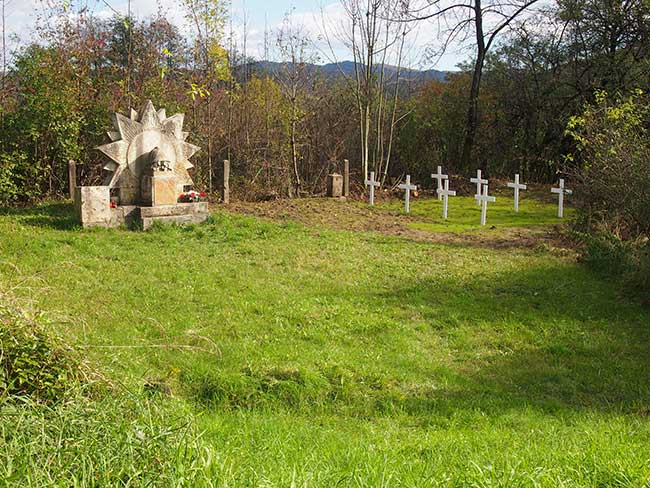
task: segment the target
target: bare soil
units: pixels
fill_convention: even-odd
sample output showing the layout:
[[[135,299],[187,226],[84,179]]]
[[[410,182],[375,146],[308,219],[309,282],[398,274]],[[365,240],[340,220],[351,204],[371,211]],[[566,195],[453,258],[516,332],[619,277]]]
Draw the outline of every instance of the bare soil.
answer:
[[[417,241],[457,245],[496,248],[541,248],[565,252],[572,251],[575,246],[563,233],[561,226],[530,228],[487,228],[478,232],[450,233],[433,232],[411,228],[408,224],[425,220],[400,213],[374,209],[358,204],[352,200],[321,198],[280,200],[260,202],[234,202],[225,207],[228,212],[252,215],[278,222],[296,221],[310,227],[352,231],[370,231],[392,236],[397,236]]]

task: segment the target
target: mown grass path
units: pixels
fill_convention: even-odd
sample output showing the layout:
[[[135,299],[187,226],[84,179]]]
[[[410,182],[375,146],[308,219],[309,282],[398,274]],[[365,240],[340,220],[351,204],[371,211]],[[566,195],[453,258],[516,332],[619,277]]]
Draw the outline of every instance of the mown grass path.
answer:
[[[76,229],[70,205],[54,204],[0,215],[0,285],[33,307],[46,313],[98,364],[134,392],[146,382],[166,383],[197,416],[195,420],[203,431],[201,465],[191,483],[225,486],[580,486],[650,486],[650,311],[620,296],[613,283],[603,281],[578,264],[571,253],[551,252],[545,247],[497,247],[415,241],[374,232],[348,232],[217,212],[206,225],[184,228],[157,228],[150,232]]]

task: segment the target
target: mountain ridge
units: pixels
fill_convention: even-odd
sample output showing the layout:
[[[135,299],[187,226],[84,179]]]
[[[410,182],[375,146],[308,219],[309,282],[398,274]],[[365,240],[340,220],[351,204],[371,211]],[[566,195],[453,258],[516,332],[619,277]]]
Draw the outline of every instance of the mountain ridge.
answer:
[[[355,72],[355,62],[347,60],[335,63],[329,63],[321,65],[312,63],[305,63],[311,71],[325,75],[327,77],[354,76]],[[434,80],[445,81],[451,72],[437,70],[433,69],[427,70],[420,70],[402,67],[400,70],[400,76],[405,82],[408,78],[417,81],[427,81]],[[285,62],[263,61],[258,61],[253,64],[253,69],[274,74],[276,74],[285,66],[290,63]],[[398,66],[384,65],[384,71],[386,76],[393,77],[397,74]]]

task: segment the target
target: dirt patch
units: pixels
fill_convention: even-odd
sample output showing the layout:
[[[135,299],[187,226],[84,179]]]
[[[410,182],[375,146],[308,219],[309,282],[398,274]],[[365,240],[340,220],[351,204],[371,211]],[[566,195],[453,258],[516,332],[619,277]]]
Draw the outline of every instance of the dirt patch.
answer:
[[[236,202],[224,207],[228,212],[251,215],[275,221],[294,221],[302,223],[309,227],[323,227],[331,229],[353,231],[369,231],[421,241],[457,245],[496,248],[543,248],[560,250],[564,252],[572,250],[573,244],[563,236],[559,226],[532,228],[488,228],[479,232],[449,233],[439,233],[411,228],[408,224],[416,222],[426,222],[426,220],[405,215],[401,213],[375,209],[362,205],[355,201],[321,198],[315,199],[280,200],[261,202]]]

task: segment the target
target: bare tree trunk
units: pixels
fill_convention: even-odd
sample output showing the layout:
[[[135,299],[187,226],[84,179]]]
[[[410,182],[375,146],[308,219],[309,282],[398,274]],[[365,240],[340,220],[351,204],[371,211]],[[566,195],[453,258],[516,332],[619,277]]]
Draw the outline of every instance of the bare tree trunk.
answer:
[[[406,37],[406,26],[403,32],[399,50],[397,70],[395,84],[395,88],[393,98],[393,107],[391,117],[390,130],[389,135],[388,148],[384,170],[381,181],[382,185],[383,186],[387,177],[392,153],[392,149],[394,134],[394,130],[397,123],[396,119],[399,94],[399,89],[402,61],[403,49]]]
[[[291,130],[290,144],[291,144],[292,159],[293,167],[294,181],[296,196],[299,197],[301,189],[301,183],[298,165],[298,154],[296,136],[297,114],[297,89],[295,84],[292,89],[292,107]]]
[[[386,57],[389,50],[384,48],[382,53],[381,66],[378,87],[378,101],[376,127],[376,137],[375,150],[373,160],[373,169],[378,175],[382,174],[382,168],[384,161],[384,136],[383,132],[384,126],[384,103],[386,98],[384,93],[386,81],[385,82],[386,72]],[[385,26],[385,34],[384,45],[387,46],[389,41],[390,23],[387,22]]]
[[[468,170],[472,162],[472,154],[478,123],[478,100],[483,69],[486,53],[486,48],[483,27],[481,0],[475,0],[474,4],[477,48],[477,57],[475,62],[468,104],[465,133],[461,156],[461,166]]]
[[[265,134],[264,151],[264,159],[263,163],[266,167],[266,185],[269,189],[271,185],[271,172],[269,160],[270,130],[270,106],[269,83],[265,81],[264,86],[265,121],[265,126],[264,130]],[[269,62],[269,39],[268,20],[265,15],[264,53],[264,61]]]
[[[356,35],[356,19],[353,19],[352,34],[351,38],[352,40],[352,47],[354,63],[356,86],[356,92],[357,106],[359,114],[359,132],[361,147],[361,155],[362,171],[364,174],[367,170],[367,161],[365,157],[364,144],[364,136],[365,132],[364,125],[364,120],[363,101],[361,75],[359,63],[359,59],[361,58],[361,53],[357,50]]]
[[[228,142],[227,147],[227,158],[230,162],[232,159],[232,135],[233,117],[234,97],[233,93],[234,89],[234,81],[232,72],[235,66],[235,51],[233,37],[232,15],[230,20],[229,51],[229,61],[231,64],[231,71],[229,74],[228,103],[227,132],[227,138]]]

